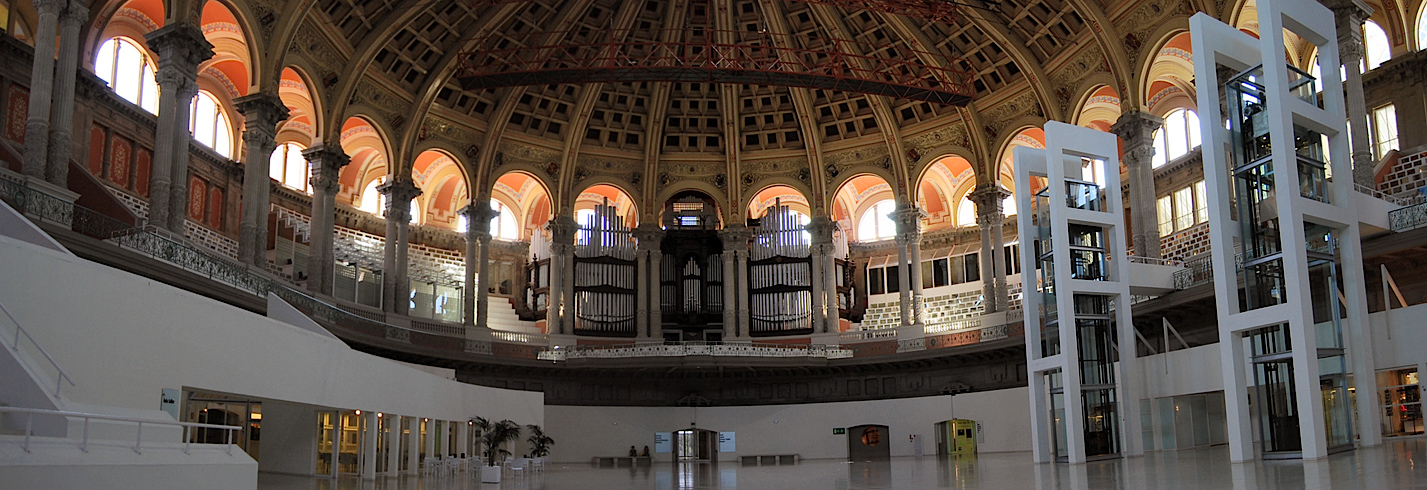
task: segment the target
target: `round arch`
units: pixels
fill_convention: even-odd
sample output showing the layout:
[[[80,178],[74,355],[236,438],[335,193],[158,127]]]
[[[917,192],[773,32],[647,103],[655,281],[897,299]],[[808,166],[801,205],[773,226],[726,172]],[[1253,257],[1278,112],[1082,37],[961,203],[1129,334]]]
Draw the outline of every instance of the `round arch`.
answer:
[[[705,194],[712,199],[717,207],[716,211],[722,224],[727,225],[732,218],[729,214],[735,212],[727,207],[728,199],[727,195],[717,187],[707,182],[692,180],[686,180],[672,183],[656,195],[656,199],[649,201],[652,208],[657,203],[657,209],[651,209],[652,216],[657,220],[662,220],[662,216],[664,204],[681,192],[690,191],[697,191]],[[742,204],[739,209],[743,209],[747,204]],[[656,221],[657,224],[663,221]]]
[[[601,203],[593,203],[584,196],[588,194],[595,194],[602,198],[614,198],[609,200],[621,214],[628,225],[632,228],[638,225],[640,208],[639,203],[632,193],[627,190],[631,187],[627,182],[621,182],[613,178],[604,177],[587,179],[578,183],[573,188],[572,199],[569,203],[569,209],[574,213],[578,213],[587,204],[593,206]],[[613,196],[606,191],[613,190]],[[627,198],[628,203],[621,202]]]
[[[290,117],[280,125],[277,139],[279,143],[289,141],[297,142],[309,148],[321,141],[324,126],[323,113],[319,94],[312,91],[311,79],[303,68],[293,65],[284,68],[279,81],[278,96],[289,109]]]
[[[1121,98],[1112,86],[1105,84],[1095,84],[1082,91],[1077,103],[1072,124],[1108,132],[1110,127],[1118,120],[1121,113]]]
[[[142,42],[144,35],[163,26],[166,18],[166,6],[164,0],[111,0],[102,7],[91,10],[92,25],[103,23],[101,28],[88,30],[88,39],[84,41],[84,54],[81,61],[82,65],[93,70],[95,57],[102,43],[118,34],[135,39],[147,53],[149,48]],[[33,26],[27,26],[33,36]]]
[[[750,194],[749,204],[744,206],[745,217],[754,218],[760,217],[776,202],[780,202],[793,210],[810,217],[812,216],[812,209],[806,193],[788,185],[779,183],[765,186]]]
[[[865,175],[870,175],[878,178],[889,185],[893,194],[893,199],[899,202],[909,202],[906,195],[898,195],[898,188],[890,184],[896,181],[890,170],[870,165],[862,165],[848,169],[826,183],[826,189],[830,189],[831,193],[826,197],[826,201],[830,203],[834,202],[842,188],[849,182],[858,177]],[[827,213],[832,214],[831,208]]]
[[[738,205],[746,214],[751,208],[758,194],[767,188],[780,185],[789,187],[801,194],[809,207],[808,215],[812,216],[812,210],[816,209],[821,203],[813,201],[814,192],[802,182],[793,178],[785,176],[775,176],[758,179],[746,188],[757,191],[751,192],[745,191]]]

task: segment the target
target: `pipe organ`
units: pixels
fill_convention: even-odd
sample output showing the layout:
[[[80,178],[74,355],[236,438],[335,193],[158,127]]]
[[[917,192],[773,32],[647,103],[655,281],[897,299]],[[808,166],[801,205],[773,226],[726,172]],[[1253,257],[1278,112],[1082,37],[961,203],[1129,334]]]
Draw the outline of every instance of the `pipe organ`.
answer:
[[[767,212],[756,228],[749,250],[748,266],[750,323],[748,332],[752,336],[769,336],[809,334],[813,332],[812,264],[810,238],[806,230],[803,216],[776,202]]]
[[[632,231],[615,209],[607,203],[595,207],[594,214],[586,215],[577,232],[574,250],[574,333],[580,335],[620,337],[636,337],[636,281],[635,244]]]

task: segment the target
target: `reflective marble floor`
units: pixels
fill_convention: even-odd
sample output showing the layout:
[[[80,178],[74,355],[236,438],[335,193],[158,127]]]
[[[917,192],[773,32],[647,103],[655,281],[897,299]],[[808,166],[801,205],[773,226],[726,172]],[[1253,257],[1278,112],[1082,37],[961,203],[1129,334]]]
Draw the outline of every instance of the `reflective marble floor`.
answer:
[[[1235,465],[1228,463],[1227,446],[1153,454],[1141,458],[1096,462],[1083,465],[1038,465],[1030,463],[1030,453],[1004,453],[952,460],[931,457],[894,459],[880,462],[805,461],[793,466],[745,467],[734,463],[674,465],[667,463],[641,468],[594,468],[589,465],[551,465],[542,473],[524,477],[509,477],[501,484],[483,484],[467,479],[423,479],[410,477],[362,482],[354,478],[332,479],[259,474],[259,490],[356,490],[655,489],[836,489],[840,490],[949,488],[964,489],[1208,489],[1259,490],[1300,489],[1427,490],[1427,438],[1391,441],[1383,446],[1342,453],[1314,462],[1274,461]]]

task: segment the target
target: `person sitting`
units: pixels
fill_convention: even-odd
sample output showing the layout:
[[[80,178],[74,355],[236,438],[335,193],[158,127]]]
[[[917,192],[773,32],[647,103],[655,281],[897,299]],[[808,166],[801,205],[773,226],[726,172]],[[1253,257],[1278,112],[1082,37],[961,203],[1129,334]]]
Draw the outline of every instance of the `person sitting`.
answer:
[[[647,445],[643,447],[643,450],[640,456],[645,458],[650,457],[650,450],[648,446]]]
[[[635,457],[639,454],[638,453],[636,449],[635,446],[632,445],[629,449],[629,457]]]

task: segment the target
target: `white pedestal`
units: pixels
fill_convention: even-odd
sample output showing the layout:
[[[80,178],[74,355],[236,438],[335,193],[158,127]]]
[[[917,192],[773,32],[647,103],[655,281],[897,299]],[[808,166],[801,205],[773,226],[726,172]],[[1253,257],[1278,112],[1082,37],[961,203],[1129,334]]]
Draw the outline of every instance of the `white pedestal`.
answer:
[[[483,465],[481,468],[481,483],[500,483],[502,478],[502,466],[491,466]]]

